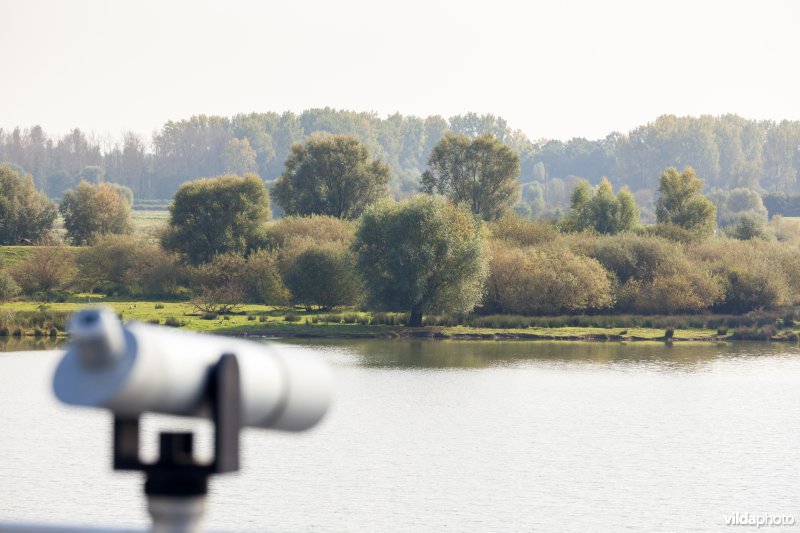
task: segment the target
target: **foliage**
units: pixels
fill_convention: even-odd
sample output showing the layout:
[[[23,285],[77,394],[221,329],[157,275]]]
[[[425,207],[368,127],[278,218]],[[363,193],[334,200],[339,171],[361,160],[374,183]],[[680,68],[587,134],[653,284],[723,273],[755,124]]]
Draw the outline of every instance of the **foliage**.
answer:
[[[624,188],[615,196],[610,181],[603,176],[599,185],[592,191],[590,184],[586,180],[582,180],[578,183],[573,191],[570,210],[566,218],[564,226],[568,229],[574,231],[593,230],[601,234],[613,234],[633,229],[638,223],[639,217],[639,209],[633,196],[628,189]]]
[[[359,269],[365,280],[370,303],[379,308],[410,311],[409,326],[421,326],[423,313],[441,311],[469,311],[479,302],[487,272],[487,256],[482,224],[464,209],[433,197],[416,196],[398,203],[385,201],[367,209],[360,222],[354,244]]]
[[[64,218],[64,226],[67,232],[67,239],[74,244],[81,245],[89,243],[99,236],[110,234],[126,234],[131,233],[133,229],[131,219],[131,206],[128,200],[118,188],[105,183],[94,185],[82,180],[75,189],[65,191],[59,210]]]
[[[196,267],[192,275],[193,296],[191,304],[200,312],[222,314],[233,312],[245,303],[247,292],[244,280],[245,258],[235,253],[218,254],[209,262]]]
[[[709,198],[715,205],[717,209],[717,222],[720,227],[724,227],[729,226],[737,222],[741,217],[746,216],[766,222],[768,217],[768,213],[760,194],[753,190],[744,188],[736,188],[728,191],[724,190],[716,190],[709,194]]]
[[[155,245],[143,242],[129,235],[108,235],[97,239],[93,245],[80,249],[77,258],[78,273],[76,280],[77,286],[89,291],[100,289],[107,294],[112,295],[174,296],[184,279],[184,270],[177,255],[166,251]]]
[[[716,306],[716,310],[720,312],[740,314],[755,310],[772,309],[784,304],[785,288],[780,277],[773,272],[765,269],[755,270],[748,270],[737,268],[727,268],[725,274],[725,295],[723,300]]]
[[[290,245],[293,241],[304,240],[320,244],[325,243],[334,243],[349,244],[352,240],[355,229],[354,222],[324,215],[312,215],[307,217],[287,216],[271,223],[267,226],[265,234],[265,243],[269,246],[275,248],[282,248]]]
[[[513,213],[508,213],[489,225],[490,232],[493,239],[506,241],[511,244],[519,246],[530,246],[544,244],[555,241],[559,236],[559,231],[553,223],[546,221],[537,221],[531,220]]]
[[[328,310],[338,306],[355,305],[361,297],[360,281],[354,268],[353,259],[346,249],[329,245],[325,246],[312,245],[297,255],[294,259],[285,276],[286,284],[291,293],[293,303],[299,304],[310,310],[315,306]]]
[[[607,273],[597,261],[562,248],[545,249],[502,247],[495,246],[493,250],[482,310],[489,313],[503,313],[529,315],[536,314],[550,314],[579,312],[610,308],[613,303],[612,285]]]
[[[0,244],[17,244],[23,241],[34,242],[44,237],[50,230],[57,215],[56,207],[47,199],[45,194],[36,189],[31,175],[22,175],[9,165],[0,165]]]
[[[14,279],[7,271],[0,271],[0,301],[6,301],[15,297],[21,292],[21,288]]]
[[[624,283],[631,279],[650,280],[660,272],[666,270],[668,265],[682,254],[680,247],[676,244],[659,237],[646,237],[630,234],[623,234],[587,239],[581,246],[587,255],[599,261],[602,266],[615,275],[618,281]]]
[[[765,221],[760,217],[751,213],[746,213],[741,216],[736,224],[726,229],[726,233],[731,237],[740,240],[763,239],[768,238]]]
[[[698,235],[705,236],[712,234],[715,228],[716,209],[709,199],[699,194],[703,186],[703,180],[699,179],[691,167],[686,167],[681,174],[673,166],[663,172],[659,179],[659,196],[656,206],[657,221],[661,224],[674,224]]]
[[[436,192],[444,195],[457,203],[466,205],[473,213],[485,220],[496,220],[512,207],[519,197],[519,186],[520,162],[519,155],[490,134],[480,136],[472,140],[464,135],[446,134],[442,140],[435,146],[428,161],[428,166],[422,177],[422,190],[430,194]]]
[[[242,278],[245,284],[248,301],[270,305],[283,305],[289,302],[290,294],[281,277],[278,263],[277,252],[265,250],[257,250],[249,255],[245,263]]]
[[[37,247],[36,251],[26,260],[16,264],[11,270],[11,274],[26,295],[48,294],[53,291],[66,288],[72,281],[75,274],[75,261],[74,254],[69,250],[63,247]]]
[[[211,260],[215,255],[233,252],[242,254],[254,248],[263,238],[265,224],[269,219],[269,195],[260,178],[252,173],[244,176],[227,175],[184,183],[175,195],[170,211],[169,225],[162,242],[165,248],[185,255],[192,263],[197,264]]]
[[[378,159],[372,159],[368,149],[356,137],[343,135],[314,136],[303,144],[294,144],[285,164],[285,171],[275,183],[273,191],[277,204],[289,215],[304,215],[319,214],[350,219],[357,218],[367,205],[376,201],[387,194],[390,175],[389,168]]]

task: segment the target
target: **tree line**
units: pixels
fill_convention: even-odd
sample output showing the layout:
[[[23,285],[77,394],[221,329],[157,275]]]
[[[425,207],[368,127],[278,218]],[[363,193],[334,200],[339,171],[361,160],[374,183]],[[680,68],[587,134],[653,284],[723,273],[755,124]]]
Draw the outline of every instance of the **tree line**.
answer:
[[[753,121],[735,115],[690,117],[662,116],[627,133],[614,132],[599,140],[575,138],[568,141],[531,139],[499,117],[470,113],[449,118],[394,115],[382,119],[375,114],[335,110],[329,108],[293,113],[251,113],[226,117],[201,115],[166,123],[148,139],[130,132],[120,140],[94,139],[78,128],[58,138],[50,137],[41,127],[0,129],[0,159],[33,176],[37,186],[55,199],[81,181],[112,182],[127,186],[141,199],[170,199],[182,182],[200,177],[253,172],[269,184],[280,176],[294,144],[320,134],[343,134],[355,136],[372,154],[389,168],[389,189],[397,199],[414,193],[424,186],[421,179],[434,148],[448,132],[473,138],[490,134],[518,154],[520,161],[521,205],[535,215],[566,208],[574,185],[582,178],[597,186],[604,175],[620,186],[628,186],[643,207],[645,217],[655,217],[650,210],[658,184],[656,178],[664,168],[692,166],[706,181],[707,190],[742,188],[762,193],[799,193],[798,174],[800,166],[800,121]]]
[[[800,302],[800,281],[795,268],[800,256],[800,227],[779,217],[768,222],[752,204],[749,188],[729,190],[720,203],[735,223],[717,232],[718,210],[704,192],[704,182],[692,167],[663,169],[659,175],[654,224],[641,223],[639,205],[626,185],[615,193],[612,181],[604,177],[597,186],[584,179],[574,185],[567,208],[559,218],[532,220],[514,213],[520,194],[521,161],[518,153],[492,135],[467,136],[447,133],[433,148],[421,178],[423,193],[398,201],[390,197],[389,168],[354,136],[315,135],[294,147],[273,187],[274,199],[260,177],[254,173],[232,174],[184,182],[169,207],[169,222],[158,243],[141,243],[130,235],[130,191],[121,186],[85,182],[65,192],[59,206],[70,243],[89,246],[75,252],[52,247],[41,248],[31,260],[7,271],[0,283],[10,295],[21,290],[32,296],[75,287],[112,293],[190,298],[203,313],[228,312],[245,302],[329,309],[343,305],[406,312],[408,325],[420,325],[427,314],[477,312],[526,315],[592,313],[735,313],[791,307]],[[33,178],[5,165],[0,170],[0,229],[2,244],[35,231],[46,233],[55,216],[55,206],[35,187]],[[270,200],[276,201],[287,216],[271,222]]]

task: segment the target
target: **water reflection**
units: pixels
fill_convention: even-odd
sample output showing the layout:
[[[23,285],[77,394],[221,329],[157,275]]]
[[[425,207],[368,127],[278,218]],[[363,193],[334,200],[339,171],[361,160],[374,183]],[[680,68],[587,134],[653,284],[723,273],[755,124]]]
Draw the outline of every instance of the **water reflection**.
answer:
[[[67,340],[63,338],[39,337],[18,337],[0,336],[0,353],[5,352],[27,351],[38,350],[49,350],[57,348],[63,345]]]
[[[621,342],[535,341],[460,341],[412,339],[381,340],[371,339],[318,339],[314,340],[304,339],[289,342],[315,348],[322,351],[350,355],[358,366],[377,368],[477,369],[498,366],[510,366],[531,364],[580,364],[652,366],[690,371],[699,369],[719,358],[772,356],[784,354],[793,355],[800,353],[800,349],[795,345],[760,343],[734,343],[690,342],[669,344],[654,342]]]

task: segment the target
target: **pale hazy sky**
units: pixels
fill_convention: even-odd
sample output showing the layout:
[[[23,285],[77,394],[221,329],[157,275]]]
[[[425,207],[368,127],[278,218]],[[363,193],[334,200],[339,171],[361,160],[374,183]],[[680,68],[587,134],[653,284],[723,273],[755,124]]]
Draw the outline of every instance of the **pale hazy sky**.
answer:
[[[165,121],[202,113],[227,115],[255,111],[293,111],[326,106],[360,111],[449,116],[470,111],[498,114],[532,138],[602,137],[612,130],[626,131],[666,113],[685,115],[736,113],[749,118],[800,119],[800,37],[800,1],[598,1],[395,1],[366,0],[314,1],[84,1],[0,0],[0,127],[40,125],[53,134],[77,127],[116,137],[127,129],[148,135]]]

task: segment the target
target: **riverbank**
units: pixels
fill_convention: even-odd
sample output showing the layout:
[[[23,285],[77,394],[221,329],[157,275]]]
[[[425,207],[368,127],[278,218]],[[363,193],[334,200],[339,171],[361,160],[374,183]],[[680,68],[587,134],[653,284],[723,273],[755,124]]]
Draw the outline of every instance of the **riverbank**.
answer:
[[[642,341],[680,342],[685,341],[726,341],[749,340],[798,342],[798,331],[793,327],[780,328],[779,319],[770,324],[768,316],[745,320],[741,317],[700,316],[682,317],[637,317],[633,316],[528,318],[520,317],[489,317],[473,320],[474,325],[448,325],[448,321],[432,318],[427,326],[412,329],[402,325],[403,314],[361,312],[353,310],[346,312],[311,312],[258,305],[245,305],[232,314],[220,315],[199,312],[188,302],[170,302],[119,300],[83,295],[66,302],[41,304],[37,302],[19,301],[0,304],[0,337],[59,337],[64,335],[65,323],[70,313],[91,305],[109,306],[125,320],[134,320],[202,332],[242,336],[288,338],[417,338],[472,340]],[[735,320],[750,326],[731,328],[716,325]],[[589,322],[603,325],[564,325],[565,322]],[[494,328],[485,324],[498,324]]]

